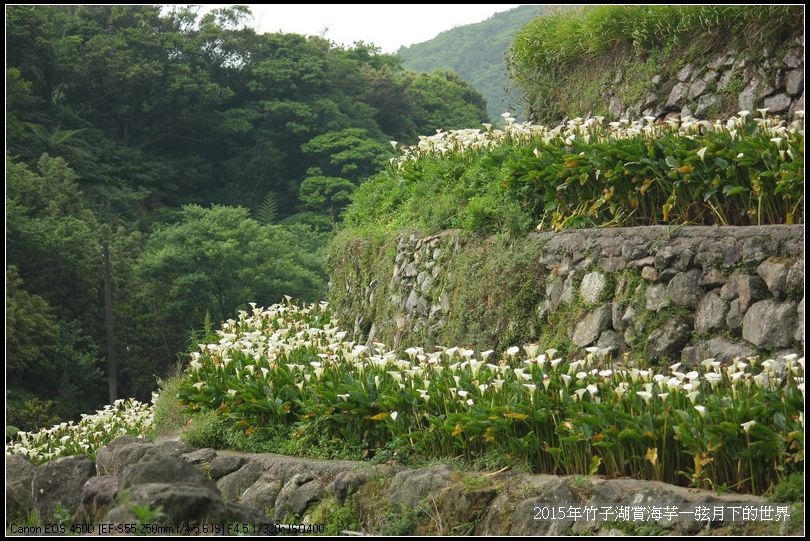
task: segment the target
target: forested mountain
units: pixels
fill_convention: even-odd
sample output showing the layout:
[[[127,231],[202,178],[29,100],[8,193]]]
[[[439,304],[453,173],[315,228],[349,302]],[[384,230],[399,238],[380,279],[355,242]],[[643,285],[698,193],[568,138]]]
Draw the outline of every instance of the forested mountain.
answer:
[[[401,48],[397,53],[406,68],[424,72],[439,69],[452,69],[473,85],[486,98],[489,119],[497,120],[504,111],[512,111],[521,116],[525,107],[519,89],[513,88],[507,76],[506,54],[515,36],[524,25],[536,17],[553,10],[558,6],[524,5],[495,15],[482,22],[457,27],[441,33],[431,40]]]
[[[112,258],[114,314],[121,394],[145,397],[189,343],[190,331],[202,332],[205,320],[222,321],[251,301],[269,305],[288,293],[309,301],[321,298],[325,288],[320,252],[354,189],[392,156],[389,140],[412,141],[418,134],[478,124],[485,119],[484,100],[471,86],[450,72],[420,74],[404,70],[399,59],[364,43],[346,49],[321,38],[287,34],[258,34],[245,25],[246,7],[220,9],[201,17],[185,7],[167,13],[157,6],[7,6],[7,20],[7,175],[7,359],[9,422],[23,429],[87,411],[106,401],[101,245],[108,239]]]

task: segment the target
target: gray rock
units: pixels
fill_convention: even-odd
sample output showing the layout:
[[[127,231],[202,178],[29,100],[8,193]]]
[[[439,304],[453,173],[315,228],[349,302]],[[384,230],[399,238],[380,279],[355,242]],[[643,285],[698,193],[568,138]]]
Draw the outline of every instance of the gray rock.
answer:
[[[35,469],[32,484],[32,488],[35,506],[40,521],[44,522],[54,519],[53,514],[58,504],[71,515],[76,512],[81,502],[82,489],[86,481],[94,475],[95,469],[94,463],[86,457],[80,456],[70,456],[56,459],[41,465]]]
[[[512,524],[509,534],[513,536],[542,535],[566,535],[573,523],[573,519],[553,520],[534,520],[535,512],[534,507],[540,504],[569,504],[578,501],[566,483],[564,478],[557,478],[550,476],[542,476],[544,483],[538,487],[539,495],[522,501],[515,507],[512,516]]]
[[[705,334],[714,331],[721,331],[725,328],[728,309],[728,304],[720,298],[719,294],[715,292],[710,292],[701,299],[698,304],[696,309],[695,324],[695,330],[700,334]]]
[[[99,475],[112,475],[116,474],[121,470],[123,466],[136,462],[153,446],[144,439],[131,436],[121,436],[111,441],[109,444],[97,450],[96,455],[96,468]]]
[[[421,284],[420,288],[422,292],[423,293],[427,293],[431,288],[433,284],[433,279],[431,275],[427,275]]]
[[[314,476],[310,473],[297,473],[290,478],[284,485],[279,493],[274,506],[274,518],[277,522],[280,521],[292,511],[291,499],[294,493],[301,487],[314,480]]]
[[[677,76],[678,80],[683,82],[690,80],[693,75],[696,67],[689,63],[682,68],[679,72]]]
[[[703,79],[699,79],[691,84],[688,94],[688,99],[693,100],[700,96],[704,93],[708,86],[708,82]]]
[[[696,117],[703,117],[708,112],[713,109],[717,111],[721,109],[723,104],[723,96],[719,94],[710,94],[703,94],[699,99],[695,111]]]
[[[689,87],[688,83],[678,82],[672,89],[667,98],[666,105],[667,107],[678,106],[682,104],[686,97],[688,92]]]
[[[713,70],[725,65],[728,56],[721,53],[717,53],[707,65],[707,68]]]
[[[602,331],[608,328],[611,322],[612,314],[612,305],[608,303],[597,308],[584,317],[576,326],[572,338],[573,343],[581,347],[587,346],[595,342],[599,337]]]
[[[757,108],[758,103],[757,94],[758,81],[756,79],[752,79],[743,91],[739,94],[738,101],[739,109],[742,110],[752,111]]]
[[[302,515],[309,505],[313,502],[319,501],[325,493],[323,484],[316,479],[304,484],[292,493],[289,502],[291,510],[297,515]]]
[[[548,302],[550,311],[556,310],[559,304],[563,290],[563,280],[557,276],[549,276],[545,288],[546,299]]]
[[[244,457],[236,455],[230,456],[220,456],[211,461],[209,473],[214,480],[217,480],[241,468],[246,461]]]
[[[647,342],[647,355],[650,360],[666,358],[671,359],[680,359],[684,346],[688,343],[692,329],[691,323],[686,318],[680,317],[668,319],[657,329],[651,333]]]
[[[5,469],[6,491],[5,499],[7,520],[17,520],[22,521],[27,518],[34,505],[32,489],[35,467],[27,458],[17,455],[6,455]]]
[[[238,470],[223,477],[216,482],[217,486],[226,500],[239,501],[247,489],[260,478],[263,472],[263,468],[260,462],[254,461],[249,461]]]
[[[622,116],[623,109],[621,101],[617,96],[612,96],[609,101],[608,107],[608,111],[612,118],[618,118]]]
[[[440,492],[436,503],[442,514],[450,524],[475,524],[479,522],[483,514],[487,512],[489,505],[496,497],[498,493],[494,488],[486,488],[469,490],[462,486],[454,485]]]
[[[657,74],[652,77],[651,82],[654,85],[656,85],[660,83],[663,79],[663,77],[659,74]]]
[[[747,357],[757,355],[757,350],[745,341],[734,341],[724,337],[718,336],[705,341],[698,342],[693,347],[684,349],[682,360],[688,362],[689,366],[696,366],[705,359],[712,358],[722,362],[727,362],[737,357]]]
[[[771,254],[773,250],[772,240],[764,236],[756,236],[745,239],[742,245],[742,261],[747,265],[757,265]]]
[[[783,59],[783,63],[787,66],[791,68],[797,68],[801,67],[803,63],[801,54],[795,50],[788,51]]]
[[[412,289],[407,299],[405,306],[405,310],[408,312],[413,312],[417,307],[419,303],[419,296],[415,289]]]
[[[394,477],[388,491],[389,500],[392,504],[401,506],[406,509],[414,509],[418,504],[450,483],[450,477],[453,470],[450,466],[441,464],[427,468],[399,472]]]
[[[239,502],[261,512],[269,514],[274,507],[278,496],[282,488],[282,481],[265,474],[244,491]]]
[[[797,304],[791,301],[783,302],[769,299],[754,303],[745,314],[743,321],[742,335],[744,339],[762,348],[789,347],[794,339],[796,326]]]
[[[692,308],[696,307],[698,301],[702,295],[702,290],[699,285],[700,271],[694,269],[689,271],[679,273],[671,279],[667,287],[667,293],[674,304]]]
[[[119,497],[118,505],[105,516],[103,522],[120,524],[137,523],[137,517],[132,509],[137,505],[145,505],[160,511],[159,517],[151,519],[158,525],[188,524],[192,525],[215,524],[252,524],[259,525],[271,523],[266,516],[246,506],[223,501],[215,490],[208,486],[202,486],[189,483],[151,483],[137,486],[132,489],[124,501]]]
[[[672,301],[668,291],[668,287],[663,284],[656,284],[649,287],[645,292],[646,306],[647,310],[657,311],[663,308],[669,307],[672,303]]]
[[[604,330],[601,334],[597,343],[598,348],[609,349],[614,354],[619,353],[622,349],[623,343],[623,339],[617,332],[610,330]]]
[[[354,493],[363,485],[371,479],[371,473],[367,470],[347,470],[337,474],[332,482],[326,488],[327,492],[333,493],[341,506],[347,498]]]
[[[728,312],[726,318],[726,324],[729,331],[735,334],[739,333],[742,328],[742,321],[743,313],[740,307],[740,301],[737,298],[730,303]]]
[[[691,249],[682,246],[666,245],[657,251],[655,257],[655,268],[660,272],[666,269],[671,268],[677,271],[685,271],[688,267],[692,260],[694,253]]]
[[[632,268],[637,268],[654,265],[655,259],[654,255],[641,258],[637,259],[633,259],[628,265]]]
[[[717,86],[718,90],[724,90],[729,84],[736,73],[737,72],[733,68],[728,70],[723,73],[718,81]]]
[[[767,287],[760,277],[755,275],[740,274],[735,272],[728,279],[725,285],[721,288],[720,295],[723,300],[730,300],[736,298],[740,300],[740,311],[744,313],[752,303],[765,297],[767,293]]]
[[[580,285],[580,295],[583,301],[590,304],[597,302],[607,286],[607,280],[604,274],[597,272],[592,272],[585,275]]]
[[[653,282],[658,279],[658,271],[653,267],[647,266],[642,269],[641,273],[641,277],[645,279]]]
[[[780,93],[764,98],[764,107],[768,108],[770,113],[781,113],[788,110],[791,104],[791,99],[789,95],[784,93]]]
[[[118,493],[119,479],[117,476],[96,476],[89,479],[84,485],[82,489],[80,506],[73,518],[73,522],[78,524],[97,523],[113,506]]]
[[[788,291],[796,291],[803,290],[804,284],[804,259],[799,259],[791,266],[786,279],[786,287]]]
[[[185,454],[191,452],[195,449],[184,442],[177,440],[170,440],[152,444],[150,449],[147,450],[138,461],[154,460],[166,456],[180,457]]]
[[[182,482],[200,484],[213,484],[199,469],[178,457],[166,455],[149,460],[144,459],[136,463],[125,466],[120,475],[120,486],[121,490],[143,484],[154,483],[167,483]]]
[[[757,273],[763,280],[774,297],[781,298],[784,292],[785,287],[789,270],[787,261],[774,258],[769,258],[761,263],[757,269]]]
[[[794,341],[801,343],[802,348],[803,350],[805,345],[804,332],[804,307],[805,301],[803,297],[797,307],[797,319],[798,323],[796,331],[794,335]]]
[[[726,283],[726,277],[719,269],[713,268],[707,271],[700,280],[699,285],[710,288],[722,286]]]
[[[598,263],[601,268],[606,272],[611,273],[615,273],[626,268],[627,264],[621,257],[605,257],[600,259]]]
[[[792,95],[800,95],[803,90],[804,75],[802,70],[790,70],[785,77],[785,87],[787,92]]]
[[[671,79],[666,82],[660,86],[659,91],[661,95],[668,95],[672,90],[678,81],[674,79]]]
[[[576,289],[574,285],[574,272],[570,272],[566,278],[563,285],[563,289],[562,293],[560,297],[560,301],[566,305],[570,305],[574,300],[576,292]]]
[[[418,271],[415,264],[413,263],[408,263],[403,270],[403,273],[405,277],[413,278],[414,277],[418,275]]]
[[[204,448],[181,455],[181,458],[194,465],[198,465],[211,462],[217,455],[214,449],[208,448]]]

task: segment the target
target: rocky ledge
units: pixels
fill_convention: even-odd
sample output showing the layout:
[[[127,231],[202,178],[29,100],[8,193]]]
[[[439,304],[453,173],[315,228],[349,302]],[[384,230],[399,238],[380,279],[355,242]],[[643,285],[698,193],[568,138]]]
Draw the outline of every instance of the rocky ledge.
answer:
[[[225,524],[324,523],[335,517],[335,509],[348,510],[357,531],[373,534],[390,531],[392,521],[408,533],[445,533],[489,535],[553,535],[603,533],[631,533],[608,524],[567,520],[545,521],[535,519],[537,504],[576,505],[637,505],[764,504],[763,498],[684,488],[653,481],[576,476],[533,475],[507,471],[489,473],[460,471],[443,464],[414,470],[395,465],[291,457],[272,454],[253,454],[192,448],[179,441],[152,442],[124,435],[98,451],[95,463],[86,457],[65,457],[37,466],[18,456],[6,456],[7,517],[27,517],[34,509],[42,523],[53,519],[57,508],[63,517],[70,512],[75,524],[137,524],[144,520],[144,509],[154,525],[199,524]],[[732,527],[720,521],[701,523],[688,518],[662,519],[652,524],[658,533],[693,534]]]

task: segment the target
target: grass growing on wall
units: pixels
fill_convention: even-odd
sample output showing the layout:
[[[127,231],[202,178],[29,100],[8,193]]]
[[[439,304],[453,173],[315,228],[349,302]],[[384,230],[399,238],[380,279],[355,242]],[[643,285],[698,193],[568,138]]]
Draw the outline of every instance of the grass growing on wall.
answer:
[[[646,88],[638,88],[652,78],[652,70],[666,77],[694,58],[707,57],[723,46],[732,45],[744,55],[758,56],[765,45],[780,47],[788,38],[802,35],[803,8],[799,6],[601,6],[561,11],[553,15],[535,19],[524,27],[512,44],[510,73],[526,95],[533,113],[542,120],[555,120],[567,115],[599,114],[604,102],[599,95],[605,85],[612,85],[626,104],[640,98]],[[622,82],[613,79],[619,69],[628,72]]]

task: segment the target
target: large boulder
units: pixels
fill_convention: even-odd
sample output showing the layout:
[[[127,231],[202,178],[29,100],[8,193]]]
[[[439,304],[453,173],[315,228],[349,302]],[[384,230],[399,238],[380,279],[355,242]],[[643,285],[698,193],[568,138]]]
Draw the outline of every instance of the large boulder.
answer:
[[[450,483],[453,470],[450,466],[442,464],[426,468],[399,472],[394,477],[388,490],[389,500],[392,504],[399,505],[406,509],[413,509],[429,496]]]
[[[269,472],[265,472],[262,476],[246,489],[241,497],[240,502],[252,508],[264,513],[269,513],[275,507],[275,503],[283,485],[282,481],[266,474]]]
[[[604,274],[595,271],[585,275],[580,285],[580,295],[583,301],[589,304],[597,302],[607,287],[607,279]]]
[[[752,305],[745,314],[743,321],[742,334],[744,339],[761,348],[781,348],[788,347],[792,344],[795,334],[797,314],[797,304],[791,301],[785,302],[770,299],[758,302]]]
[[[36,510],[41,521],[48,521],[54,519],[54,512],[58,506],[71,516],[76,512],[81,502],[82,491],[84,484],[95,474],[95,465],[89,458],[82,456],[71,456],[59,458],[46,463],[36,468],[32,483],[32,487]]]
[[[597,308],[584,317],[576,326],[571,340],[578,346],[582,347],[587,346],[597,341],[602,331],[608,328],[612,319],[612,304],[608,303]]]
[[[650,360],[665,358],[672,359],[680,359],[684,346],[688,343],[692,329],[692,326],[689,320],[683,317],[675,317],[667,320],[657,329],[652,332],[649,337],[647,343],[647,355]]]
[[[191,483],[148,483],[133,487],[127,494],[126,498],[119,497],[118,505],[106,514],[102,522],[120,524],[137,523],[139,519],[134,510],[136,506],[147,507],[155,514],[149,518],[150,524],[172,526],[179,524],[197,525],[244,524],[258,525],[270,522],[264,514],[242,505],[223,501],[214,487]]]
[[[214,480],[217,480],[227,475],[236,471],[243,466],[246,461],[244,457],[236,455],[229,456],[219,456],[213,459],[210,463],[210,469],[209,473]]]
[[[537,513],[534,507],[543,504],[565,504],[570,505],[576,502],[577,500],[563,477],[543,476],[544,482],[536,487],[538,494],[519,503],[512,514],[512,525],[509,534],[513,536],[542,535],[565,535],[574,523],[573,519],[551,520],[534,520]]]
[[[726,325],[726,317],[729,309],[727,303],[723,301],[719,294],[714,292],[710,292],[701,299],[696,308],[695,325],[695,330],[700,334],[705,334],[714,331],[722,331]]]
[[[143,457],[146,452],[152,449],[153,445],[146,440],[131,436],[120,436],[105,446],[97,450],[96,455],[96,468],[99,475],[116,475],[122,470],[124,466],[135,463]]]
[[[117,476],[96,476],[87,480],[82,489],[81,500],[80,506],[73,518],[73,522],[77,524],[97,523],[113,506],[118,493],[119,479]]]
[[[201,470],[176,456],[165,455],[151,460],[145,460],[125,466],[120,476],[120,488],[125,489],[143,484],[158,483],[192,483],[207,486],[216,492],[213,482],[204,475]]]
[[[259,479],[263,472],[263,465],[256,461],[248,461],[239,469],[221,478],[217,481],[217,485],[226,500],[235,501],[240,501],[243,495],[248,488]]]
[[[6,455],[5,471],[6,487],[6,519],[21,520],[25,519],[33,508],[34,502],[32,486],[36,467],[27,458],[17,455]]]

